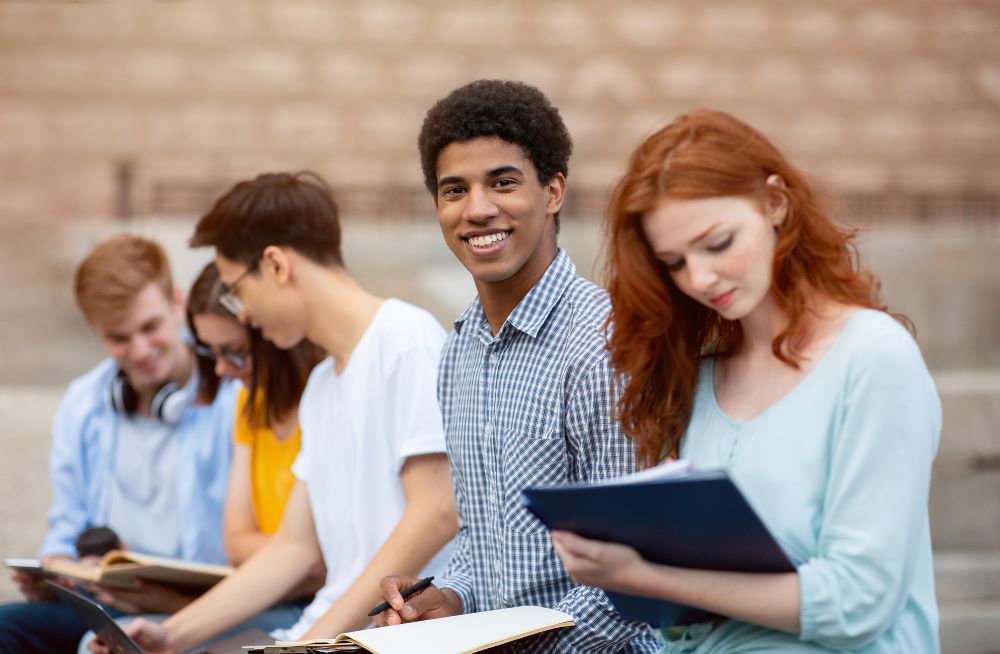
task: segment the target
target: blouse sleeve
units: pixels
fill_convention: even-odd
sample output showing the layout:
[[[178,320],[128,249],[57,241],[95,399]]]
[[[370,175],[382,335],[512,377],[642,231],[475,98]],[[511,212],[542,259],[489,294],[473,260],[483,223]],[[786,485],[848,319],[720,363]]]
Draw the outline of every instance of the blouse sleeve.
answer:
[[[904,608],[921,547],[928,546],[928,497],[932,462],[937,450],[941,425],[941,403],[915,341],[895,323],[894,328],[871,339],[849,362],[842,409],[829,454],[829,476],[816,556],[799,567],[801,639],[839,650],[862,648],[890,628]]]

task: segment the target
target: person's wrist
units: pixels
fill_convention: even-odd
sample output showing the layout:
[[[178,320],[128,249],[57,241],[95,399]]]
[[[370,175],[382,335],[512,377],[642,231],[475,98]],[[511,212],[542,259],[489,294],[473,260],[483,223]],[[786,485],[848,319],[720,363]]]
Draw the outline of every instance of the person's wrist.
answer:
[[[657,573],[666,566],[656,566],[643,559],[639,558],[626,568],[623,581],[626,588],[625,592],[654,596],[663,590],[657,589],[654,581],[657,577]]]
[[[185,651],[191,647],[185,645],[182,629],[176,623],[170,624],[173,617],[162,623],[165,648],[167,652],[177,653]]]
[[[448,588],[442,588],[441,592],[449,606],[452,615],[461,615],[463,611],[461,599],[456,592]]]

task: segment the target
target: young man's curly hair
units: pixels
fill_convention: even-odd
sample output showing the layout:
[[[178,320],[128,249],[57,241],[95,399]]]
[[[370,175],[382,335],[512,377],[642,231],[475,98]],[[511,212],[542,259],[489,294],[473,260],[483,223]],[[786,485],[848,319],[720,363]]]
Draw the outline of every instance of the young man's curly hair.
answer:
[[[572,140],[558,111],[538,89],[521,82],[501,80],[478,80],[456,89],[437,103],[427,112],[418,139],[418,144],[425,184],[431,194],[437,195],[437,160],[441,150],[451,143],[482,137],[496,136],[521,148],[525,156],[536,168],[539,181],[543,185],[548,183],[556,173],[568,174],[568,161],[572,151]]]

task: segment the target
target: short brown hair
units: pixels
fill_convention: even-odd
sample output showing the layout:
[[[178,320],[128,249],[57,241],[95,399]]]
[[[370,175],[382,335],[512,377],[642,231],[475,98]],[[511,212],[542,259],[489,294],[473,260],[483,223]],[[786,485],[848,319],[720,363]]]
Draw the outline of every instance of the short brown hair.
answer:
[[[270,427],[273,421],[284,419],[296,409],[312,368],[326,356],[321,349],[306,339],[290,349],[281,349],[264,339],[258,329],[247,327],[252,362],[247,401],[245,405],[246,417],[251,428]],[[203,344],[198,334],[194,321],[195,315],[214,315],[237,322],[236,318],[218,303],[223,287],[216,265],[211,261],[202,270],[189,291],[187,302],[187,320],[190,331],[199,344]],[[198,400],[205,404],[213,403],[221,382],[216,374],[214,360],[197,356],[201,384]]]
[[[94,323],[122,313],[150,283],[155,284],[169,300],[172,294],[173,285],[169,262],[163,249],[155,242],[132,235],[118,235],[98,244],[77,267],[74,278],[74,293],[77,304],[88,322]]]
[[[339,212],[331,190],[325,181],[315,173],[304,171],[297,173],[265,173],[252,180],[239,182],[217,200],[211,210],[200,219],[190,240],[191,247],[212,246],[223,256],[231,261],[251,265],[269,245],[287,246],[317,263],[342,265]]]

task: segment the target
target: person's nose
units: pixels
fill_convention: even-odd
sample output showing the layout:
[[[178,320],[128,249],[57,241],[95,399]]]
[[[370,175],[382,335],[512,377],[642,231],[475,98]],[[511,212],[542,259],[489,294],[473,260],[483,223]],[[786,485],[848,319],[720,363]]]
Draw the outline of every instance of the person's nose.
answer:
[[[718,275],[711,264],[708,262],[696,257],[690,257],[687,262],[687,272],[690,286],[694,291],[702,293],[709,291],[715,286],[718,281]]]
[[[148,357],[153,348],[148,337],[140,334],[133,337],[129,343],[129,358],[133,361],[141,361]]]
[[[490,196],[488,190],[479,185],[473,185],[468,191],[466,199],[465,214],[466,219],[476,222],[483,222],[498,215],[499,211],[497,206]]]

